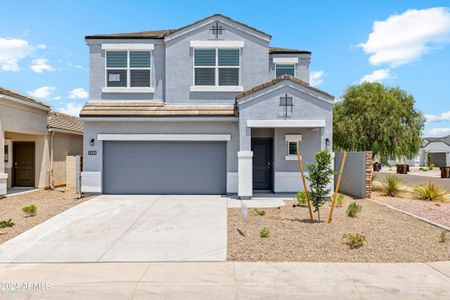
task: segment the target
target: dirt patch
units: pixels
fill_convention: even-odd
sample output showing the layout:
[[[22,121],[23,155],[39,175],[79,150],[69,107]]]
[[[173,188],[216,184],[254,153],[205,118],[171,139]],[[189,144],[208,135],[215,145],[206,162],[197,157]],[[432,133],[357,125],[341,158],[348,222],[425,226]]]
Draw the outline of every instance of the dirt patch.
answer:
[[[287,202],[287,205],[278,209],[265,209],[266,216],[257,216],[254,209],[249,209],[249,218],[248,223],[245,227],[241,217],[240,209],[228,209],[228,260],[237,261],[278,261],[333,262],[418,262],[450,260],[450,242],[439,242],[442,231],[434,226],[388,208],[369,200],[356,200],[362,206],[362,210],[356,218],[351,218],[346,215],[346,209],[351,200],[348,196],[343,207],[336,208],[332,223],[310,223],[308,211],[306,207],[293,208],[294,201]],[[351,249],[344,242],[343,235],[348,233],[363,233],[366,238],[364,246],[358,249]],[[260,237],[260,231],[264,228],[269,228],[270,236],[264,239]],[[326,203],[321,211],[325,220],[329,210],[329,203]]]
[[[15,224],[14,227],[0,228],[0,244],[39,224],[56,215],[89,199],[87,198],[77,199],[77,195],[71,191],[61,191],[39,190],[37,191],[0,199],[0,221],[12,219]],[[33,217],[25,217],[25,215],[22,211],[22,207],[31,205],[33,203],[37,208],[37,214]]]

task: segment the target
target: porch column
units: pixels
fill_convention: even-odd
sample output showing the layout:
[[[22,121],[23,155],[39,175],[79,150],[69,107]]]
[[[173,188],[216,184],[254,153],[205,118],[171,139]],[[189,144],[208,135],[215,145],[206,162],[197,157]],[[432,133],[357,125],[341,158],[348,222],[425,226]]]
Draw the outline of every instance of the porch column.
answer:
[[[1,118],[0,121],[0,198],[7,193],[7,174],[5,173],[4,156],[4,132],[2,127]],[[8,150],[11,151],[11,149]]]
[[[239,125],[239,129],[240,137],[238,157],[238,195],[240,199],[249,199],[252,197],[253,187],[253,181],[252,177],[253,173],[253,153],[251,150],[251,128],[247,127],[246,121],[241,119],[240,118]]]

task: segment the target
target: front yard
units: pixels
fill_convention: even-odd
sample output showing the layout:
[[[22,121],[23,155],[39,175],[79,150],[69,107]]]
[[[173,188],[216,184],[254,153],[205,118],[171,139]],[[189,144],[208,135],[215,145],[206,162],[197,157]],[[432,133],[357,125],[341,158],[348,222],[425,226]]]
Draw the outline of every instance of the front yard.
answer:
[[[249,216],[247,226],[243,223],[240,209],[228,209],[228,260],[237,261],[293,261],[316,262],[420,262],[446,260],[450,260],[450,241],[441,242],[443,230],[429,224],[376,203],[368,199],[356,201],[362,205],[362,210],[355,218],[347,217],[346,212],[348,204],[353,200],[347,196],[344,205],[335,209],[332,223],[310,223],[308,209],[304,207],[293,207],[294,201],[286,202],[286,206],[280,208],[264,209],[266,214],[262,216],[257,215],[254,209],[249,209]],[[365,236],[365,241],[363,246],[357,249],[350,249],[342,235],[360,233]],[[325,220],[331,204],[327,202],[322,208],[321,213]],[[266,227],[269,231],[269,238],[260,238],[260,231]],[[450,237],[450,233],[446,232],[444,237]]]
[[[13,227],[0,228],[0,244],[39,224],[64,211],[89,199],[87,198],[77,199],[77,195],[71,191],[57,190],[53,191],[49,190],[40,190],[36,191],[8,197],[0,199],[0,221],[7,221],[11,218],[11,222],[15,224]],[[37,206],[37,212],[35,216],[28,216],[22,211],[22,207],[33,205]]]

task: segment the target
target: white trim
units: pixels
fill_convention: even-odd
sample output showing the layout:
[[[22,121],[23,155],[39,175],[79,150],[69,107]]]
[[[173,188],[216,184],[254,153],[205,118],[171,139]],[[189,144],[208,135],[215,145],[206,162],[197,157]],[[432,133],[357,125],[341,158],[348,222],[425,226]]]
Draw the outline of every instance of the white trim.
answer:
[[[294,160],[296,161],[297,160],[297,156],[295,155],[286,155],[285,158],[285,160],[290,161],[294,161]]]
[[[8,161],[4,163],[4,168],[12,168],[13,155],[12,140],[10,139],[4,139],[4,146],[8,146]],[[4,152],[4,149],[3,150]]]
[[[191,86],[190,89],[191,92],[241,92],[245,89],[241,86]]]
[[[154,48],[154,44],[144,43],[104,43],[106,44],[102,44],[102,50],[153,50]]]
[[[102,172],[84,171],[80,173],[82,178],[81,183],[82,183],[81,190],[84,193],[101,193],[102,191]]]
[[[121,121],[126,122],[159,122],[238,122],[240,118],[236,117],[177,117],[153,117],[155,116],[148,117],[142,116],[144,117],[81,117],[80,119],[86,122],[90,121],[91,122],[99,122],[103,121],[108,122],[112,121],[117,122]]]
[[[152,87],[103,87],[102,89],[102,93],[154,93],[154,88]]]
[[[213,41],[210,40],[206,41],[190,41],[190,47],[195,48],[243,48],[244,46],[244,41]]]
[[[253,151],[240,151],[237,153],[238,157],[238,196],[241,198],[250,198],[253,193],[253,161],[252,159],[253,155]]]
[[[238,157],[241,158],[252,158],[253,156],[253,151],[239,151],[238,153]]]
[[[325,120],[247,120],[247,127],[254,128],[262,128],[266,127],[273,128],[300,128],[321,127],[325,127]]]
[[[231,141],[231,134],[97,134],[97,140],[102,141]]]
[[[7,179],[8,178],[8,174],[6,173],[0,173],[0,179]]]
[[[288,134],[285,137],[286,141],[290,141],[294,142],[298,141],[302,141],[302,135],[300,134],[296,135],[292,135]]]
[[[273,63],[276,64],[298,64],[298,57],[274,57],[273,59]]]

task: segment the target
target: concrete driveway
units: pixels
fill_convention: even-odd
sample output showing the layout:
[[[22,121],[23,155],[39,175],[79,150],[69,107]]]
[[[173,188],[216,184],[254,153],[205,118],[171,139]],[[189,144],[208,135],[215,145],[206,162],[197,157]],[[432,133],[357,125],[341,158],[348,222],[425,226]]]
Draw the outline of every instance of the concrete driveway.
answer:
[[[0,245],[0,262],[129,262],[192,261],[225,261],[227,252],[227,200],[221,196],[153,195],[131,195],[124,196],[102,195],[70,209],[56,216],[18,236]]]

